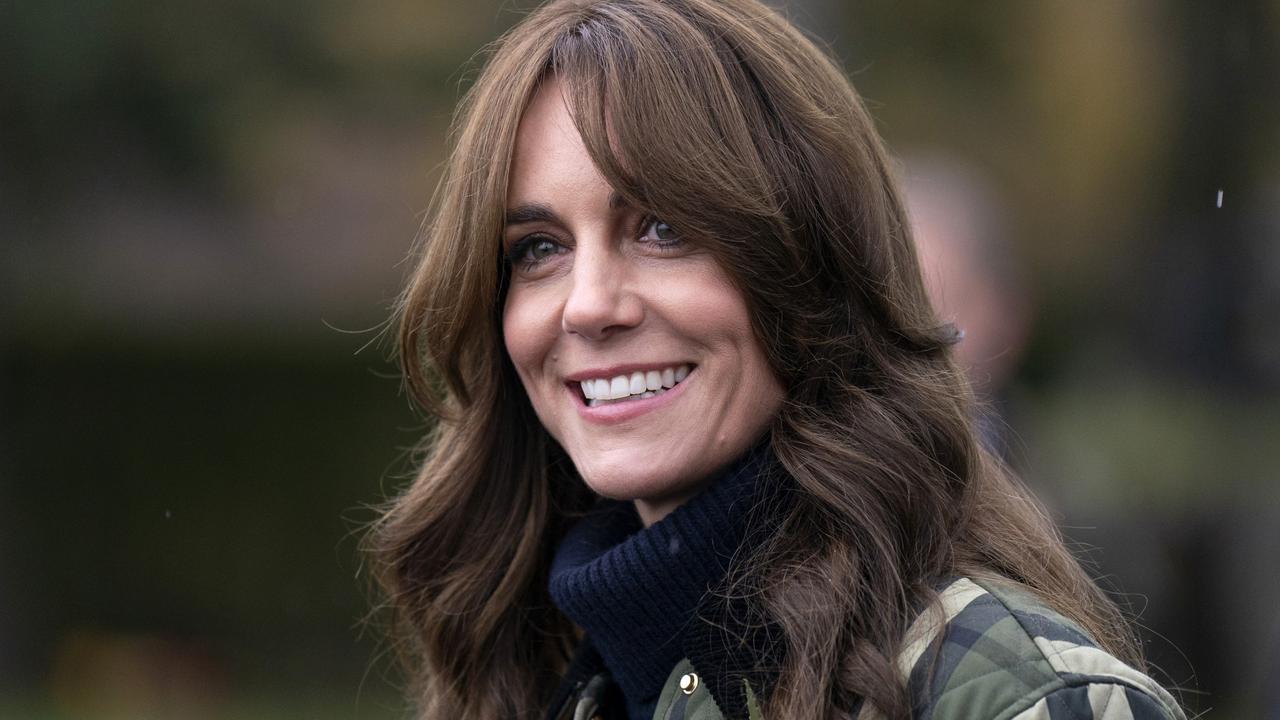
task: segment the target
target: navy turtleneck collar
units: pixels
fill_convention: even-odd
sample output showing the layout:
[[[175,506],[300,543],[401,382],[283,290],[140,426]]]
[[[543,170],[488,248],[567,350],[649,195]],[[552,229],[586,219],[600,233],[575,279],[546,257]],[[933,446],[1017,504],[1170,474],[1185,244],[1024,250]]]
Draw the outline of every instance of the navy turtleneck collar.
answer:
[[[698,495],[649,528],[643,528],[632,502],[603,500],[570,530],[557,550],[550,572],[550,593],[556,605],[584,630],[623,692],[631,718],[650,718],[669,671],[687,654],[685,637],[694,627],[699,601],[726,576],[731,561],[747,535],[747,516],[760,496],[757,481],[768,456],[767,445],[748,454]]]

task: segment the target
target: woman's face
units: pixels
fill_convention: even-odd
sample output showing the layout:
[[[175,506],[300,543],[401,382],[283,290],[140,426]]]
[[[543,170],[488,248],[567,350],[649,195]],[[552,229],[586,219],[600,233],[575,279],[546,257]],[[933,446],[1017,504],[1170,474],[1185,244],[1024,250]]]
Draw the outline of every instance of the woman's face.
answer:
[[[700,490],[699,485],[747,450],[763,433],[782,402],[783,393],[752,330],[745,301],[713,259],[679,239],[679,231],[621,200],[594,166],[568,112],[559,84],[551,80],[537,93],[520,123],[510,177],[504,247],[510,260],[511,278],[503,315],[505,345],[540,421],[568,454],[590,488],[607,497],[634,500],[647,526]]]

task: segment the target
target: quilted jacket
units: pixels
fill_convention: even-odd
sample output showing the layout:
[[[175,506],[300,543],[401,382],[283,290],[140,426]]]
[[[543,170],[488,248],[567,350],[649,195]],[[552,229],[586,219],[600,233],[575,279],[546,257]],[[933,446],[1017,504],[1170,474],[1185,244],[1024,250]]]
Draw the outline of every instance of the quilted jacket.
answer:
[[[952,581],[940,591],[941,607],[924,611],[909,630],[897,661],[912,697],[913,717],[923,720],[983,719],[1050,720],[1186,720],[1176,701],[1153,680],[1102,650],[1074,623],[1049,609],[1034,596],[1011,583],[961,578]],[[720,706],[744,708],[747,720],[766,720],[749,681],[741,681],[741,698],[726,697],[724,687],[701,676],[698,669],[686,658],[673,669],[658,702],[654,720],[721,720],[727,716]],[[578,657],[548,715],[553,720],[611,720],[625,717],[620,695],[605,672],[586,673],[592,658]],[[855,711],[854,720],[877,720],[882,716],[870,705]],[[712,688],[719,687],[720,698],[715,697]]]

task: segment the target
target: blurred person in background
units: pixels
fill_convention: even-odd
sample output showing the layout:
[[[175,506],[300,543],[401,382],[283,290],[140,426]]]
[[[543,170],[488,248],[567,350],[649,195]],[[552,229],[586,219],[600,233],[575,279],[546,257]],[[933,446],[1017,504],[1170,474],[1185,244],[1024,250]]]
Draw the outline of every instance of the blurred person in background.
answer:
[[[1029,335],[1034,310],[1024,284],[1022,268],[1008,238],[1002,206],[979,171],[957,159],[928,154],[906,155],[902,185],[924,280],[930,299],[942,318],[956,325],[962,335],[954,350],[955,360],[967,376],[982,406],[980,425],[983,437],[991,449],[1004,456],[1006,451],[1003,393],[1017,369]]]
[[[439,421],[415,481],[390,507],[372,537],[382,583],[396,617],[422,718],[573,717],[625,718],[1016,717],[1181,718],[1176,702],[1146,675],[1130,627],[1064,547],[1041,507],[980,441],[967,382],[953,357],[954,328],[939,319],[926,293],[905,213],[881,142],[856,92],[831,60],[778,15],[754,1],[559,0],[534,12],[503,38],[457,114],[453,151],[401,310],[401,360],[410,392]]]

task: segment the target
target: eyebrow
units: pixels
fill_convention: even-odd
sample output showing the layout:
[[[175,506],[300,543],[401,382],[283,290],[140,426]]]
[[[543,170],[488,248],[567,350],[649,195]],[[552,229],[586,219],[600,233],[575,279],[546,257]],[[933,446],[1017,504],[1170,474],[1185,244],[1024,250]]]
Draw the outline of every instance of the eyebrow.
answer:
[[[538,222],[553,222],[558,218],[549,206],[541,204],[525,204],[507,210],[505,214],[505,224],[509,226]]]
[[[558,217],[549,205],[538,203],[529,203],[507,209],[505,213],[505,222],[507,226],[541,222],[558,222]],[[609,196],[609,206],[612,211],[628,206],[627,201],[616,191]]]

